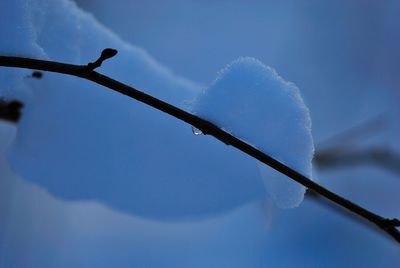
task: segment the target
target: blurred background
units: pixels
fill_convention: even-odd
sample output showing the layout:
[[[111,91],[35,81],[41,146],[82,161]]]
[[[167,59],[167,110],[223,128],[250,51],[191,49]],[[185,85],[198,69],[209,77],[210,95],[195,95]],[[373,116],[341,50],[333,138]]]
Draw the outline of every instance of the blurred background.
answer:
[[[400,113],[400,36],[399,1],[340,0],[336,1],[247,1],[171,0],[167,1],[91,0],[76,0],[77,4],[125,40],[146,50],[151,55],[174,72],[207,88],[222,67],[241,56],[251,56],[276,69],[282,77],[298,86],[311,112],[316,149],[315,176],[321,184],[379,214],[389,217],[400,217],[400,163],[399,159]],[[110,209],[94,202],[68,204],[51,196],[42,190],[16,179],[19,189],[11,197],[2,192],[3,210],[18,210],[8,222],[21,224],[0,230],[0,240],[14,241],[16,245],[0,244],[1,267],[79,267],[88,262],[91,267],[361,267],[400,267],[400,251],[398,245],[379,231],[310,194],[299,208],[283,211],[270,204],[250,204],[228,213],[204,221],[183,223],[164,223],[136,218]],[[26,191],[34,192],[34,198],[24,202],[12,202],[13,198],[24,195]],[[13,175],[2,158],[1,163],[4,181],[12,179]],[[31,236],[31,243],[18,243],[24,239],[5,239],[8,237]],[[46,209],[39,209],[40,214],[32,214],[38,204],[50,204]],[[12,137],[14,129],[3,128],[3,136]],[[36,248],[37,240],[48,245]],[[25,259],[17,258],[19,252],[24,252]],[[49,228],[39,232],[44,224]],[[6,147],[6,138],[1,146]]]
[[[109,27],[124,39],[147,50],[152,56],[176,73],[206,86],[212,82],[220,69],[240,56],[251,56],[276,69],[279,74],[287,80],[294,82],[301,90],[303,96],[312,113],[314,139],[317,144],[344,130],[354,127],[379,116],[386,122],[396,124],[397,109],[400,97],[399,89],[400,35],[398,16],[400,5],[398,1],[294,1],[216,1],[186,1],[182,0],[160,1],[135,1],[77,0],[78,5],[94,15],[100,22]],[[383,139],[382,142],[389,146],[398,146],[395,139]]]

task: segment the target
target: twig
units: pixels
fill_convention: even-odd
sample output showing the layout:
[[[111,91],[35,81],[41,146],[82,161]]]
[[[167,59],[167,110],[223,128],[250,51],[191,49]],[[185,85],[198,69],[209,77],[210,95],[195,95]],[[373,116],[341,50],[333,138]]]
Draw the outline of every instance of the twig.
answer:
[[[376,225],[370,222],[371,221],[366,221],[362,218],[348,210],[328,200],[323,198],[317,193],[309,189],[306,192],[305,196],[308,200],[313,201],[319,205],[324,207],[340,215],[357,223],[365,226],[369,228],[374,231],[381,232],[382,232],[382,228],[376,228]],[[392,239],[390,238],[392,237],[388,236],[386,237]]]
[[[94,62],[88,63],[87,66],[88,69],[93,70],[101,66],[104,61],[113,57],[119,52],[115,49],[107,48],[103,50],[99,58]]]
[[[260,161],[281,173],[287,176],[324,197],[373,223],[395,239],[400,244],[400,233],[396,228],[399,222],[395,219],[387,219],[376,214],[344,198],[316,183],[289,167],[262,152],[243,141],[233,136],[210,122],[154,97],[106,76],[94,71],[93,65],[78,65],[68,64],[57,62],[40,60],[18,57],[0,56],[0,66],[32,69],[60,73],[74,76],[89,80],[132,98],[170,115],[187,123],[202,131],[206,135],[210,135],[226,144],[230,145]]]

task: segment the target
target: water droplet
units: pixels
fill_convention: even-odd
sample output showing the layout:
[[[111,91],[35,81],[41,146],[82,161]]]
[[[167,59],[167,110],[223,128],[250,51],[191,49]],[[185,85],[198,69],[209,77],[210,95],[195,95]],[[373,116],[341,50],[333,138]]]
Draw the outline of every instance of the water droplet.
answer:
[[[199,129],[193,126],[192,127],[192,131],[194,135],[203,135],[203,132]]]

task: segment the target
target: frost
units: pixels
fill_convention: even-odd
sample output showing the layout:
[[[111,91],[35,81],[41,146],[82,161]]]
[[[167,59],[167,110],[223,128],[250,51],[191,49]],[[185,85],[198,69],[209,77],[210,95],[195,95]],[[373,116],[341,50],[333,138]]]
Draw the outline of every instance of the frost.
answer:
[[[311,163],[314,149],[311,132],[311,123],[309,112],[300,95],[298,88],[292,83],[286,82],[272,69],[265,66],[257,60],[252,58],[240,58],[222,70],[214,83],[199,97],[195,106],[196,114],[212,122],[236,136],[256,146],[257,148],[308,177],[311,177]],[[295,207],[302,201],[305,190],[304,187],[268,167],[260,162],[260,171],[263,177],[266,188],[269,194],[279,207]]]

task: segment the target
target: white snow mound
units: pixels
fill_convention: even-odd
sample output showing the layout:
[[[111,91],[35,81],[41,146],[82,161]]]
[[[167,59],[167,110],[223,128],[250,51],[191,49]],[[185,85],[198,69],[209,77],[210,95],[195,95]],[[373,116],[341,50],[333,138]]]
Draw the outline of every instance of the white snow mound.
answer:
[[[228,211],[249,202],[263,198],[263,185],[253,161],[241,153],[233,150],[212,139],[199,139],[191,133],[190,127],[176,119],[127,97],[95,84],[75,77],[45,72],[40,80],[31,78],[32,70],[9,68],[0,68],[0,97],[24,101],[23,115],[19,123],[16,138],[9,152],[8,158],[14,171],[26,180],[40,186],[53,195],[66,200],[97,201],[116,209],[139,216],[160,219],[198,218]],[[193,100],[199,93],[199,86],[174,74],[155,60],[142,49],[126,43],[98,22],[89,14],[79,9],[71,0],[1,0],[0,5],[0,24],[7,27],[0,27],[0,35],[8,38],[0,43],[0,54],[24,56],[80,64],[85,64],[96,59],[104,48],[110,47],[119,50],[118,56],[105,62],[98,71],[178,106],[189,100]]]
[[[299,90],[293,83],[287,82],[277,74],[275,70],[264,65],[259,61],[253,58],[243,57],[235,61],[222,70],[215,81],[197,100],[194,110],[197,115],[209,120],[225,130],[242,139],[264,152],[308,177],[311,177],[313,153],[314,149],[311,131],[311,122],[309,112],[302,99]],[[266,190],[279,207],[287,208],[299,205],[303,199],[305,187],[264,165],[260,162],[259,168],[264,180]]]

